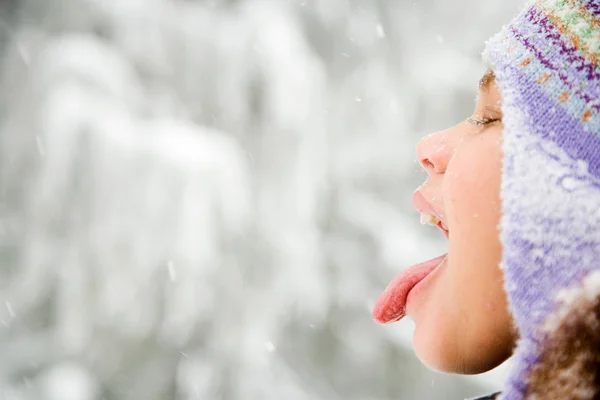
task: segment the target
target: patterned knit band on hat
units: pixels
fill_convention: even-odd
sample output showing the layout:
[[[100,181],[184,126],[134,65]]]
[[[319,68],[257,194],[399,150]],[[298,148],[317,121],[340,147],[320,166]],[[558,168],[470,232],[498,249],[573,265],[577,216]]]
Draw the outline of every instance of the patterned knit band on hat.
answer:
[[[487,43],[484,59],[494,71],[501,94],[504,117],[503,148],[504,155],[501,190],[503,215],[499,228],[503,247],[502,267],[511,311],[520,334],[519,342],[514,354],[513,367],[500,398],[509,400],[541,398],[532,393],[532,378],[549,339],[581,301],[597,298],[600,291],[600,101],[600,0],[542,0],[528,7]],[[570,386],[579,396],[552,398],[594,398],[585,379],[568,381],[557,379],[556,385]]]

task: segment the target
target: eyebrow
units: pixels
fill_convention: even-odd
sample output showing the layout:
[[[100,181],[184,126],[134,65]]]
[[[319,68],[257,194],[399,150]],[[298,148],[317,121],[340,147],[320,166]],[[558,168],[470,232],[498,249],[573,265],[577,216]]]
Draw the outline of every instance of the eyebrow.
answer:
[[[479,87],[481,91],[486,91],[488,90],[490,85],[495,81],[495,75],[493,71],[492,70],[488,70],[481,79],[479,83]]]

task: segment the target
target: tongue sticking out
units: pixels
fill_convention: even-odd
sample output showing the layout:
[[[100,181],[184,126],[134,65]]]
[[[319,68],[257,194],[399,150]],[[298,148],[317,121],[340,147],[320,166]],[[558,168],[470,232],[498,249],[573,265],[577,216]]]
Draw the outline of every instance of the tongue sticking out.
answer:
[[[413,288],[430,274],[444,259],[448,255],[443,255],[422,263],[414,265],[401,273],[393,280],[379,297],[375,305],[373,312],[373,316],[374,320],[380,323],[389,323],[398,321],[405,316],[405,311],[408,294]]]

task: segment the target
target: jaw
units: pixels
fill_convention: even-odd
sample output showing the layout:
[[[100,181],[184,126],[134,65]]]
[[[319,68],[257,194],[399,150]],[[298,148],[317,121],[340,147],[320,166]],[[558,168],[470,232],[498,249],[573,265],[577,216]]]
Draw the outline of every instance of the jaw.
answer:
[[[422,362],[430,368],[444,373],[476,374],[485,372],[498,366],[510,356],[516,340],[503,286],[502,271],[489,259],[485,262],[476,262],[477,254],[469,259],[459,258],[450,251],[447,263],[428,289],[428,295],[419,308],[411,311],[411,318],[415,321],[414,344],[417,355]]]

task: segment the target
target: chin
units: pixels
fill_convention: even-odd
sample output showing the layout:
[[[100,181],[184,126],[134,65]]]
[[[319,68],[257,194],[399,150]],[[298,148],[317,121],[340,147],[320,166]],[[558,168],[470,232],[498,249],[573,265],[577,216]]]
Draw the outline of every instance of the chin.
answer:
[[[444,373],[468,375],[474,375],[490,371],[504,362],[510,355],[510,353],[498,352],[499,348],[496,345],[489,349],[484,346],[478,346],[477,344],[467,347],[452,335],[444,333],[444,329],[430,329],[426,331],[417,325],[414,336],[414,344],[415,352],[420,361],[431,370]]]
[[[414,346],[416,355],[422,363],[430,369],[438,372],[449,373],[458,373],[459,367],[455,361],[455,349],[449,344],[444,343],[443,333],[428,335],[419,327],[417,327],[414,334]]]

